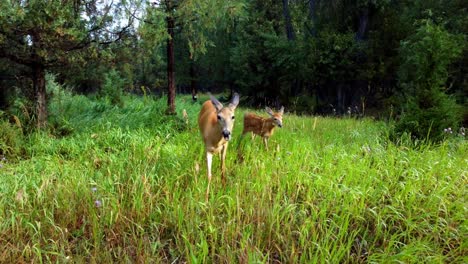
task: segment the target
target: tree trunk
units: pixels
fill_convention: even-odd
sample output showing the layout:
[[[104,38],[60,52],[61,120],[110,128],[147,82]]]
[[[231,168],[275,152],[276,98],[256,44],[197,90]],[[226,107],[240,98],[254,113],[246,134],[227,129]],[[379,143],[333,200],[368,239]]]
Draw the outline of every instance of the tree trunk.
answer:
[[[196,85],[196,79],[195,66],[195,62],[192,58],[190,61],[190,73],[191,87],[192,99],[195,103],[197,100],[197,93],[198,93]]]
[[[295,39],[295,35],[293,29],[291,21],[291,19],[289,11],[288,0],[284,0],[282,1],[283,5],[283,13],[285,20],[286,31],[288,40],[293,40]]]
[[[7,106],[7,88],[3,87],[2,86],[0,82],[0,110],[6,110]]]
[[[288,1],[290,0],[284,0],[282,1],[283,5],[283,14],[285,19],[286,33],[288,41],[293,41],[295,40],[295,36],[294,31],[292,25],[289,9],[289,6]],[[298,95],[299,85],[297,79],[294,79],[291,84],[290,91],[290,95],[296,96]]]
[[[316,18],[315,14],[316,6],[316,0],[309,0],[309,17],[311,26],[310,30],[310,34],[314,37],[316,37],[317,32],[316,29],[316,23],[315,18]]]
[[[360,12],[359,19],[359,26],[355,36],[357,42],[364,42],[366,34],[368,30],[369,14],[369,9],[368,7],[364,7]],[[363,63],[367,58],[366,52],[364,50],[360,49],[359,49],[357,54],[356,61],[359,64]]]
[[[336,105],[337,111],[338,113],[343,114],[345,113],[344,98],[343,84],[341,83],[339,83],[337,87],[337,101]]]
[[[45,68],[41,65],[34,65],[32,69],[33,73],[33,83],[34,93],[36,104],[37,128],[42,129],[47,126],[47,101],[46,96],[45,73]]]
[[[175,25],[174,18],[171,13],[172,13],[172,1],[168,0],[167,3],[167,11],[168,15],[166,19],[167,21],[167,30],[169,37],[167,40],[167,67],[168,89],[168,105],[167,114],[175,114],[175,83],[174,64],[175,66],[174,57],[174,27]]]
[[[364,38],[367,31],[367,29],[369,18],[369,9],[370,8],[366,7],[362,10],[361,10],[359,18],[359,26],[358,30],[356,34],[356,38],[358,41],[362,41]]]

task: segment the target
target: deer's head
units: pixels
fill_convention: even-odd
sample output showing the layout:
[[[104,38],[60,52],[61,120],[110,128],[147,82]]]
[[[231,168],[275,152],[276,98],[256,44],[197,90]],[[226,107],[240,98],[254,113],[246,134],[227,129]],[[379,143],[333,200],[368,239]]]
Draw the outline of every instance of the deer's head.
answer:
[[[266,111],[270,116],[273,120],[273,123],[277,126],[281,128],[283,124],[282,123],[282,118],[284,111],[284,107],[282,106],[280,110],[277,112],[273,112],[271,108],[267,107],[266,106]]]
[[[217,118],[217,123],[221,131],[223,138],[227,141],[231,140],[231,136],[235,118],[235,114],[234,113],[237,106],[239,102],[239,96],[236,92],[228,106],[224,107],[216,98],[210,95],[210,99],[216,110]]]

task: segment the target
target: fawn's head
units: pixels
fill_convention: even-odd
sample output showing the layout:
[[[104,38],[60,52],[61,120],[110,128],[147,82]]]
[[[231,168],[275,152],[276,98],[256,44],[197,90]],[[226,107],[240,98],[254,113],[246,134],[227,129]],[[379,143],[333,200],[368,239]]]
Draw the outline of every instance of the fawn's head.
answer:
[[[217,123],[221,131],[223,138],[227,141],[231,140],[231,136],[235,118],[235,114],[234,113],[237,106],[239,102],[239,94],[235,93],[232,100],[226,108],[214,97],[210,95],[210,99],[216,110],[217,118]]]
[[[282,106],[280,110],[277,112],[273,112],[271,108],[267,107],[266,108],[266,112],[270,115],[273,120],[273,123],[277,126],[281,128],[283,124],[282,123],[282,118],[284,111],[284,107]]]

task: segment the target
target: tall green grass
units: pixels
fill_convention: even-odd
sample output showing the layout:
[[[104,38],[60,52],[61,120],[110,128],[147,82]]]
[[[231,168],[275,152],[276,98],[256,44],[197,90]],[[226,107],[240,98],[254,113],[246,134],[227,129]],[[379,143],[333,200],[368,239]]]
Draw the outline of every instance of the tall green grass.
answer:
[[[284,128],[277,130],[270,140],[268,153],[259,138],[245,137],[240,148],[236,149],[242,127],[242,116],[247,109],[237,109],[233,141],[229,146],[227,160],[228,182],[224,188],[220,179],[219,159],[215,158],[213,166],[214,178],[208,204],[204,198],[207,181],[203,148],[196,122],[201,103],[192,103],[189,97],[177,98],[178,116],[164,116],[165,99],[125,97],[123,107],[115,107],[103,101],[65,94],[55,98],[50,106],[51,120],[56,128],[48,133],[32,134],[24,139],[24,156],[17,161],[1,161],[0,176],[0,262],[119,262],[262,263],[266,262],[337,263],[349,262],[466,263],[468,254],[467,239],[467,147],[466,140],[450,140],[438,145],[393,144],[388,140],[386,124],[366,119],[338,119],[284,114]],[[188,124],[181,114],[183,108],[188,113]]]

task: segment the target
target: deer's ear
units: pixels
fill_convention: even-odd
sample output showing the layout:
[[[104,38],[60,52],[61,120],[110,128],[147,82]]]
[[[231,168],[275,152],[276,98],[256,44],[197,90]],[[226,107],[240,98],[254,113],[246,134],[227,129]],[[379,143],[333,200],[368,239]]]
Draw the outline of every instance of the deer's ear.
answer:
[[[265,107],[266,112],[271,116],[273,116],[274,113],[273,112],[271,108],[267,107]]]
[[[210,99],[212,103],[218,112],[219,111],[223,108],[223,106],[215,97],[210,94]]]
[[[284,107],[283,105],[279,111],[280,115],[283,115],[284,111]]]
[[[237,106],[239,103],[239,94],[235,93],[234,94],[233,98],[230,104],[229,105],[230,108],[234,110]]]

